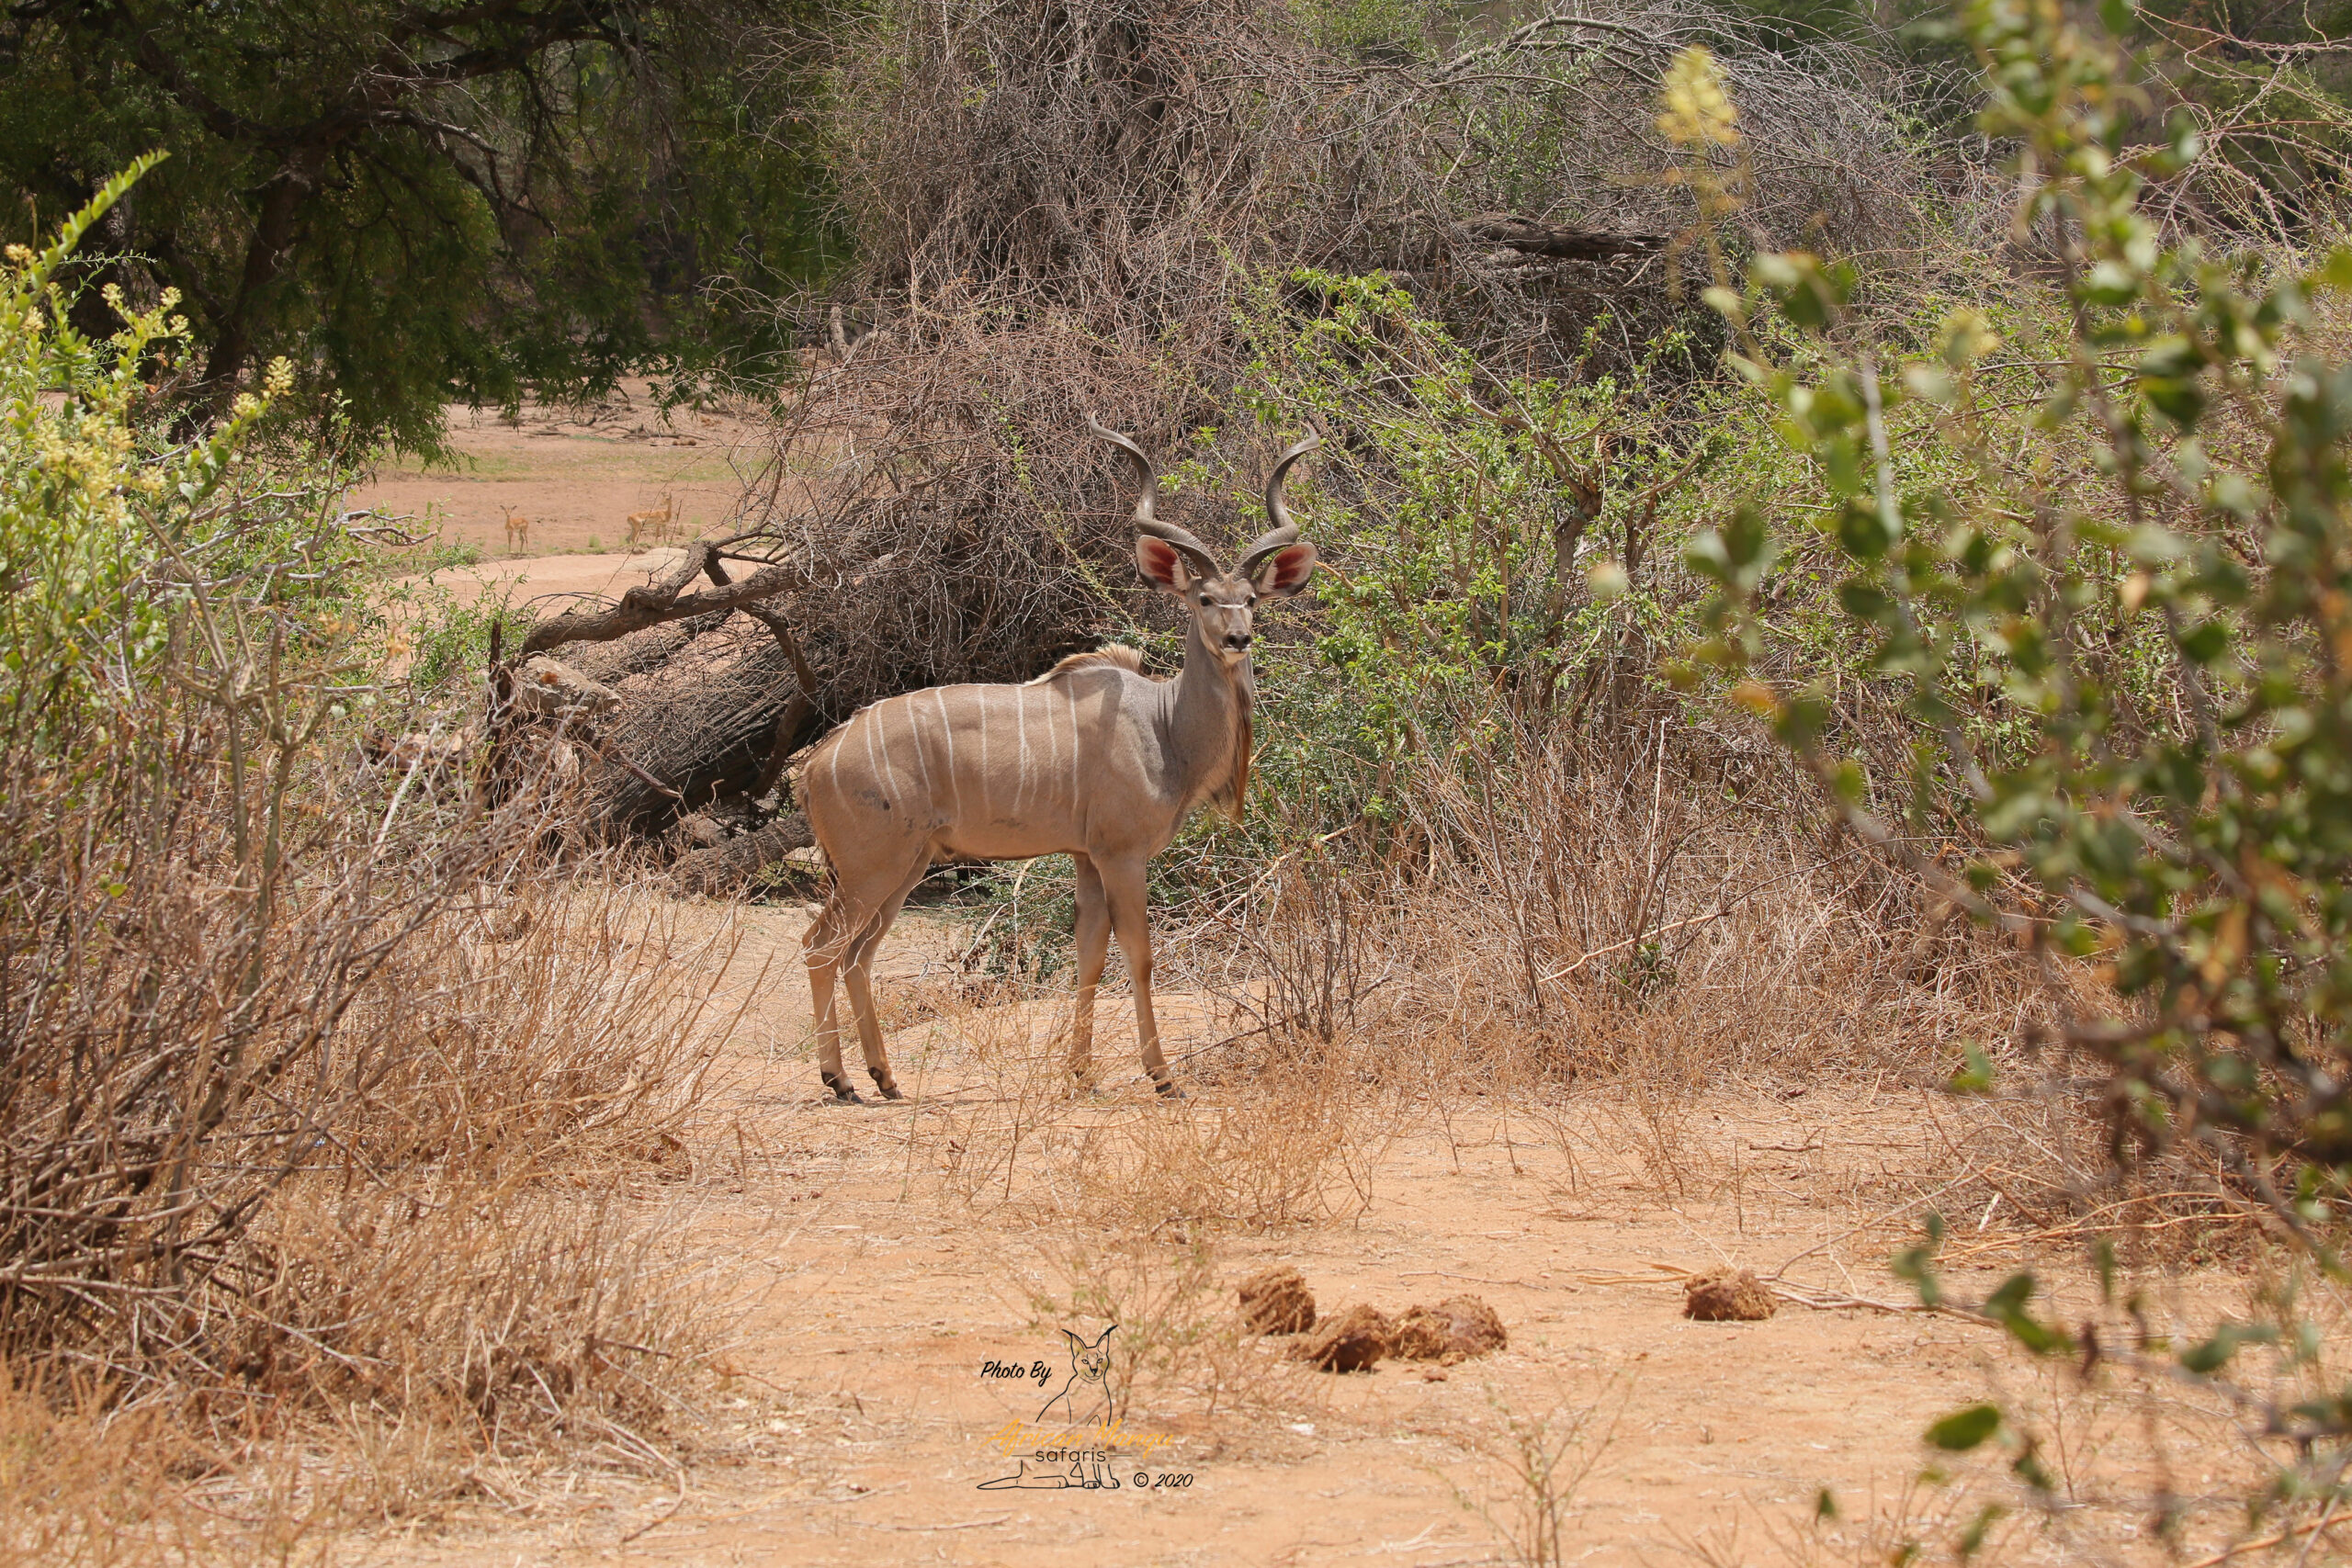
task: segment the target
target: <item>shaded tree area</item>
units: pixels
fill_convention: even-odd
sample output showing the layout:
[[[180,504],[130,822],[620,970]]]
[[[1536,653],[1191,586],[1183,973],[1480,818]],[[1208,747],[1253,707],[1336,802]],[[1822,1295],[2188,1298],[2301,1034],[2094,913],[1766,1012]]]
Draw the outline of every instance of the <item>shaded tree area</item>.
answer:
[[[27,0],[0,12],[0,174],[13,195],[0,234],[28,240],[78,206],[133,156],[158,148],[171,154],[96,235],[76,325],[112,331],[96,285],[119,281],[134,301],[176,288],[198,349],[188,368],[198,402],[217,407],[278,354],[294,361],[314,410],[342,402],[356,432],[433,450],[445,400],[510,404],[527,388],[556,394],[594,391],[635,367],[690,368],[763,351],[773,316],[729,310],[729,299],[786,288],[820,269],[829,248],[820,175],[800,128],[817,80],[812,57],[795,46],[800,0],[254,0],[232,6],[183,6],[146,0]]]

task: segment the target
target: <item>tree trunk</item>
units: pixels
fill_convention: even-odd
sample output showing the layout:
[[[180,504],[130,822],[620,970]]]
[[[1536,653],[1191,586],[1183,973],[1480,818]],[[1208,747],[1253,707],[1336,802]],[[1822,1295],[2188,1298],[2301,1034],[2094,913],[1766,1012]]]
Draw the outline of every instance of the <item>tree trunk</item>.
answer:
[[[264,191],[261,210],[248,245],[239,285],[224,316],[215,323],[215,333],[201,383],[206,401],[224,409],[236,393],[253,350],[252,325],[262,294],[277,276],[300,228],[301,217],[324,169],[328,150],[322,145],[306,145],[289,153]]]
[[[777,742],[779,723],[794,707],[808,712],[797,681],[782,651],[763,629],[740,622],[695,640],[661,668],[620,682],[624,708],[603,739],[605,764],[593,774],[589,787],[595,816],[616,831],[657,829],[679,811],[695,809],[725,794],[761,794]],[[666,796],[647,776],[678,795]]]

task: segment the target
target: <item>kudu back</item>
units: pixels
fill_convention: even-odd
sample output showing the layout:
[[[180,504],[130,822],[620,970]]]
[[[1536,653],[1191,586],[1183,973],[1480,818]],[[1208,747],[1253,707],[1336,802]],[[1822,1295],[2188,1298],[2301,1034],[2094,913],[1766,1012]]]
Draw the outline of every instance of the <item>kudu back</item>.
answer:
[[[1152,1002],[1145,867],[1195,807],[1214,800],[1239,818],[1250,767],[1253,617],[1260,601],[1298,593],[1316,570],[1316,547],[1300,539],[1281,498],[1289,468],[1320,443],[1310,437],[1282,454],[1266,482],[1269,530],[1226,572],[1193,535],[1156,519],[1157,480],[1149,461],[1136,443],[1089,418],[1090,429],[1133,458],[1142,483],[1134,515],[1136,564],[1144,577],[1184,604],[1191,621],[1182,671],[1173,681],[1148,678],[1128,649],[1074,656],[1029,683],[933,687],[865,707],[813,750],[800,778],[808,821],[832,870],[829,897],[804,936],[823,1084],[841,1101],[859,1100],[843,1067],[835,980],[847,991],[867,1069],[883,1097],[902,1098],[888,1061],[869,986],[873,957],[908,896],[935,862],[956,857],[1014,861],[1068,852],[1076,863],[1078,992],[1070,1036],[1069,1067],[1081,1082],[1091,1080],[1092,1002],[1114,933],[1132,976],[1143,1066],[1161,1096],[1180,1095],[1162,1054]]]

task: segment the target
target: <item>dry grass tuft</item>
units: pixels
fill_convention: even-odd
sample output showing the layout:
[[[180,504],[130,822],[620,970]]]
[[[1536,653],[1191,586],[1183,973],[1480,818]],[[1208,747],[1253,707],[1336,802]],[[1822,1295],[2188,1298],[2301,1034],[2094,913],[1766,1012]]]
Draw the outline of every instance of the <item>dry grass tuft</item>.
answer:
[[[172,1412],[124,1406],[112,1390],[87,1382],[65,1390],[28,1388],[9,1369],[0,1367],[0,1565],[28,1568],[141,1568],[226,1561],[288,1567],[327,1560],[321,1530],[331,1511],[293,1455],[282,1449],[265,1471],[240,1464]]]
[[[1523,1568],[1559,1568],[1575,1559],[1571,1520],[1577,1492],[1591,1476],[1609,1449],[1625,1397],[1619,1393],[1616,1412],[1605,1408],[1611,1394],[1605,1389],[1590,1403],[1562,1402],[1539,1415],[1525,1414],[1489,1389],[1487,1399],[1495,1417],[1493,1426],[1471,1435],[1470,1445],[1485,1461],[1493,1481],[1489,1496],[1470,1496],[1449,1476],[1458,1498],[1485,1520]]]
[[[910,1155],[937,1170],[944,1196],[961,1205],[1017,1206],[1040,1224],[1079,1218],[1103,1234],[1183,1236],[1325,1223],[1358,1214],[1370,1203],[1379,1156],[1396,1132],[1401,1108],[1396,1095],[1363,1089],[1351,1062],[1329,1059],[1266,1071],[1178,1105],[1081,1094],[1066,1070],[1062,1033],[1069,1003],[1050,989],[994,979],[971,987],[913,987],[908,1013],[957,1046],[957,1063],[978,1078],[945,1094],[917,1121]],[[1096,1041],[1097,1059],[1112,1063],[1126,1045],[1117,1035]],[[1035,999],[973,1003],[967,995],[1023,994]]]
[[[668,1474],[662,1438],[714,1342],[660,1235],[630,1210],[629,1188],[684,1174],[682,1126],[705,1095],[712,1059],[705,1001],[684,980],[724,956],[676,945],[658,906],[600,879],[582,888],[527,883],[494,919],[456,908],[432,917],[346,1012],[335,1075],[345,1091],[216,1263],[171,1296],[150,1290],[142,1312],[17,1357],[8,1411],[19,1468],[4,1484],[31,1560],[96,1563],[187,1557],[286,1558],[322,1523],[432,1517],[465,1498],[510,1501],[540,1465],[585,1450],[628,1472]],[[145,1480],[117,1487],[113,1470],[79,1463],[93,1450],[165,1457],[120,1472]],[[326,1063],[287,1076],[298,1087]]]

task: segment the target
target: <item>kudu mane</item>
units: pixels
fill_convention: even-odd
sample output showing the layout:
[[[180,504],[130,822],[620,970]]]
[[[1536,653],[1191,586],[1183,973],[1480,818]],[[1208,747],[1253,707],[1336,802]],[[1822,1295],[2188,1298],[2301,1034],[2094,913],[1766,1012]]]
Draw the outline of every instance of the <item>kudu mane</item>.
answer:
[[[1124,645],[1110,645],[1099,649],[1070,655],[1061,660],[1044,674],[1034,679],[1029,684],[1037,685],[1047,683],[1069,673],[1101,665],[1113,666],[1144,675],[1142,656],[1139,650]],[[1145,675],[1146,679],[1164,682],[1167,677]]]
[[[1211,789],[1204,798],[1236,822],[1243,820],[1253,743],[1251,711],[1254,694],[1248,686],[1235,682],[1236,719],[1231,769],[1227,779]],[[1140,651],[1129,646],[1114,645],[1066,657],[1028,684],[1041,685],[1088,669],[1107,665],[1133,672],[1157,683],[1165,683],[1170,677],[1146,673]]]

